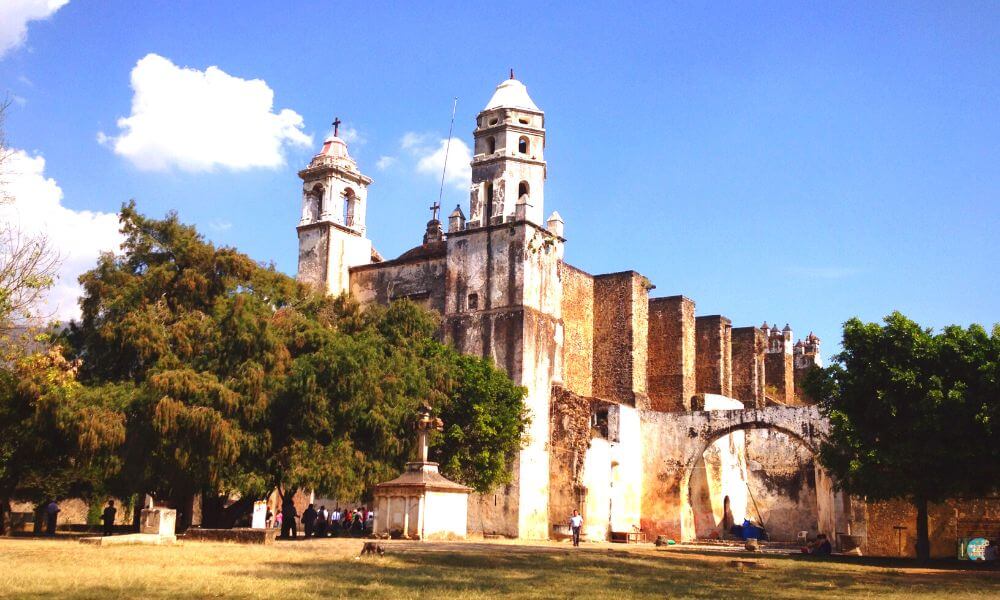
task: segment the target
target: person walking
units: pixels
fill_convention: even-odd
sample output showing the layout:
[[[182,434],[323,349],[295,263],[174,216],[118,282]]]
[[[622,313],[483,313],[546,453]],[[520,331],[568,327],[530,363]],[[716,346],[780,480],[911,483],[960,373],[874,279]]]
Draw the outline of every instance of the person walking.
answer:
[[[304,532],[307,539],[313,536],[313,534],[316,522],[317,512],[311,502],[303,513],[302,520]]]
[[[112,536],[117,510],[114,504],[114,500],[109,500],[102,514],[103,530],[103,536]]]
[[[55,534],[57,522],[57,516],[60,511],[59,506],[53,498],[47,505],[45,509],[46,517],[46,535],[50,536],[54,536]]]
[[[583,520],[578,510],[574,510],[572,515],[568,521],[572,531],[573,541],[573,547],[578,547],[580,542],[580,534]]]

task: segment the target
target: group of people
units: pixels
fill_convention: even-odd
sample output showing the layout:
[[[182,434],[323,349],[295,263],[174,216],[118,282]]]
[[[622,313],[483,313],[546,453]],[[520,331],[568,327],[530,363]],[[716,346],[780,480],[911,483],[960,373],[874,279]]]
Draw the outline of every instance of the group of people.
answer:
[[[297,521],[301,522],[303,531],[306,538],[314,537],[365,536],[373,532],[375,513],[363,506],[350,510],[337,507],[331,512],[321,505],[317,510],[312,503],[304,510],[300,518],[292,502],[286,501],[272,523],[270,513],[268,517],[268,526],[280,528],[280,538],[296,538],[298,532]]]

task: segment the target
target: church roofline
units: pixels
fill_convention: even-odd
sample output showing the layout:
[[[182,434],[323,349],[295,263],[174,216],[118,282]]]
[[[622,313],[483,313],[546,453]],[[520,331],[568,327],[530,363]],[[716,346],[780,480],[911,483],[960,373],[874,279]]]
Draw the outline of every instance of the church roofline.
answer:
[[[521,225],[531,226],[543,234],[554,238],[561,242],[565,242],[566,238],[554,234],[546,228],[529,220],[521,219],[520,220],[504,221],[500,223],[496,223],[467,228],[460,231],[449,232],[447,235],[448,238],[465,236],[486,230],[493,230],[511,227]]]
[[[677,295],[649,298],[649,302],[666,301],[686,300],[693,303],[695,300],[682,294],[677,294]]]

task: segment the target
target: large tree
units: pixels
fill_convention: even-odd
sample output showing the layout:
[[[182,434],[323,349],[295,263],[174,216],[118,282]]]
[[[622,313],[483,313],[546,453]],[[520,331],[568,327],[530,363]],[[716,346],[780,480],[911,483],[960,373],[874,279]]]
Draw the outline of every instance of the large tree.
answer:
[[[949,327],[936,334],[895,311],[880,324],[851,319],[844,324],[842,350],[829,368],[813,370],[806,382],[807,392],[819,399],[830,422],[830,433],[820,449],[820,460],[847,492],[878,500],[901,498],[913,503],[917,512],[917,556],[929,557],[928,504],[964,494],[981,494],[999,489],[1000,479],[1000,326],[989,335],[981,326]]]
[[[276,486],[284,494],[302,487],[341,497],[360,497],[376,482],[394,476],[412,456],[417,407],[427,402],[473,436],[447,436],[440,452],[447,460],[448,471],[478,487],[504,481],[524,430],[524,391],[487,363],[484,373],[468,378],[469,363],[435,338],[438,326],[435,316],[407,301],[361,309],[349,299],[328,297],[229,248],[217,248],[172,215],[160,220],[143,217],[131,204],[122,208],[123,253],[103,256],[96,268],[81,277],[85,292],[82,319],[67,336],[82,364],[81,377],[91,385],[132,385],[131,400],[122,408],[128,423],[122,471],[110,484],[118,493],[149,493],[184,507],[193,494],[203,494],[207,518],[221,524]],[[223,500],[235,492],[245,499],[226,517],[219,514]],[[504,460],[501,469],[489,464],[486,447]],[[490,467],[477,475],[476,465]]]
[[[117,468],[117,460],[113,452],[124,439],[124,421],[119,410],[123,402],[123,392],[116,386],[85,387],[76,380],[77,365],[64,357],[60,347],[50,347],[16,357],[8,353],[0,370],[0,534],[7,531],[12,498],[40,501],[61,496],[88,496],[103,485],[104,479]]]

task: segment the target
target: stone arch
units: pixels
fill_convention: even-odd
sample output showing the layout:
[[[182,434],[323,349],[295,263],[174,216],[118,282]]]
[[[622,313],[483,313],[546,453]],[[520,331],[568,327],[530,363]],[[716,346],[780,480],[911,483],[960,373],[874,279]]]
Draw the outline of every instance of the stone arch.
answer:
[[[347,227],[355,227],[355,223],[357,203],[357,197],[353,189],[349,187],[344,190],[343,196],[344,200],[343,205],[342,223]]]
[[[819,447],[818,428],[816,424],[819,414],[815,407],[792,409],[785,406],[773,409],[689,413],[687,442],[683,455],[678,457],[682,469],[677,498],[680,504],[680,538],[686,540],[695,539],[698,533],[693,494],[694,490],[692,483],[699,483],[697,479],[702,470],[707,474],[707,468],[699,465],[706,453],[717,442],[735,433],[762,430],[772,431],[786,435],[793,443],[802,448],[812,457],[815,474],[816,511],[815,518],[818,529],[832,536],[837,520],[835,516],[836,504],[830,477],[815,460]],[[740,521],[738,514],[735,520]]]
[[[324,186],[321,184],[316,184],[305,193],[303,205],[303,220],[309,222],[314,222],[318,220],[322,214],[323,210]]]

